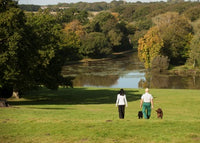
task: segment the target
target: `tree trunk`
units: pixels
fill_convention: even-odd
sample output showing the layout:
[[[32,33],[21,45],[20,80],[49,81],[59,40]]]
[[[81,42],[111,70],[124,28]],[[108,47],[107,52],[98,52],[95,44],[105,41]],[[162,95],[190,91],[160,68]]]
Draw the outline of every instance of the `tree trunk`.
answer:
[[[194,60],[193,67],[194,69],[196,66],[196,60]]]

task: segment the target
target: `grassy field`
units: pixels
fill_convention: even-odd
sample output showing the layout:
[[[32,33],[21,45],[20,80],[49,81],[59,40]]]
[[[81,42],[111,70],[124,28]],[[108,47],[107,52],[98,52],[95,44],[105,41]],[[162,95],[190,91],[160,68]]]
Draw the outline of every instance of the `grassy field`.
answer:
[[[145,91],[142,89],[125,89],[129,106],[126,109],[125,119],[123,120],[118,119],[118,112],[115,106],[116,96],[119,89],[105,88],[62,88],[57,91],[42,89],[28,93],[25,97],[18,100],[9,99],[10,108],[0,108],[0,143],[144,143],[193,143],[200,142],[200,90],[155,89],[151,89],[150,92],[154,97],[154,109],[150,120],[140,119],[137,118],[137,113],[140,109],[139,106],[141,94]],[[163,109],[164,115],[163,119],[157,119],[155,110],[160,107]]]

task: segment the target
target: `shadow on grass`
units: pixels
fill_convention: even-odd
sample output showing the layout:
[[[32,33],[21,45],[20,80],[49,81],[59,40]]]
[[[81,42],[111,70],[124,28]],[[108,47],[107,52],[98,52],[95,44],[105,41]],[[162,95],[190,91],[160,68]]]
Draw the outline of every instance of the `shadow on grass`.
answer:
[[[40,89],[35,91],[31,91],[22,97],[26,100],[22,101],[9,101],[10,106],[15,105],[63,105],[63,104],[67,105],[72,104],[70,105],[77,104],[115,104],[117,96],[119,89],[102,89],[94,88],[96,89],[90,88],[61,88],[55,91],[53,90],[49,90],[45,88]],[[140,99],[141,95],[138,90],[125,90],[127,97],[128,102],[138,100]]]

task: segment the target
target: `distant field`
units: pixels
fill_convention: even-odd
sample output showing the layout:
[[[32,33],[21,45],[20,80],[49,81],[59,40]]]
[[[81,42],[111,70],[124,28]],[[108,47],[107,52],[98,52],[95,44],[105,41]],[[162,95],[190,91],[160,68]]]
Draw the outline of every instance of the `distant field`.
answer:
[[[147,143],[195,143],[200,142],[200,90],[155,89],[150,89],[150,91],[154,97],[155,104],[151,119],[146,121],[145,119],[139,120],[137,117],[137,113],[140,109],[139,104],[140,97],[144,90],[142,89],[125,89],[127,96],[128,104],[124,121],[119,119],[117,109],[115,106],[116,96],[119,89],[105,88],[67,88],[65,89],[61,88],[57,91],[53,91],[45,89],[42,89],[28,93],[25,97],[18,100],[9,100],[10,108],[0,108],[0,143]],[[157,119],[155,110],[159,107],[163,108],[164,116],[163,120]]]

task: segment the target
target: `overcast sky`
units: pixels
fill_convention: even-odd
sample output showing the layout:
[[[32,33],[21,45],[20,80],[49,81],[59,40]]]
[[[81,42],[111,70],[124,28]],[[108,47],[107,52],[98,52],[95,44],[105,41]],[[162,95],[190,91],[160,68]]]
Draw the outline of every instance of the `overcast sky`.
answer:
[[[54,5],[60,3],[76,3],[81,1],[84,2],[90,2],[88,3],[95,2],[100,2],[104,1],[109,3],[110,2],[113,0],[18,0],[19,4],[27,4],[42,5]],[[139,1],[144,2],[149,2],[158,1],[160,0],[125,0],[128,2],[135,2]]]

